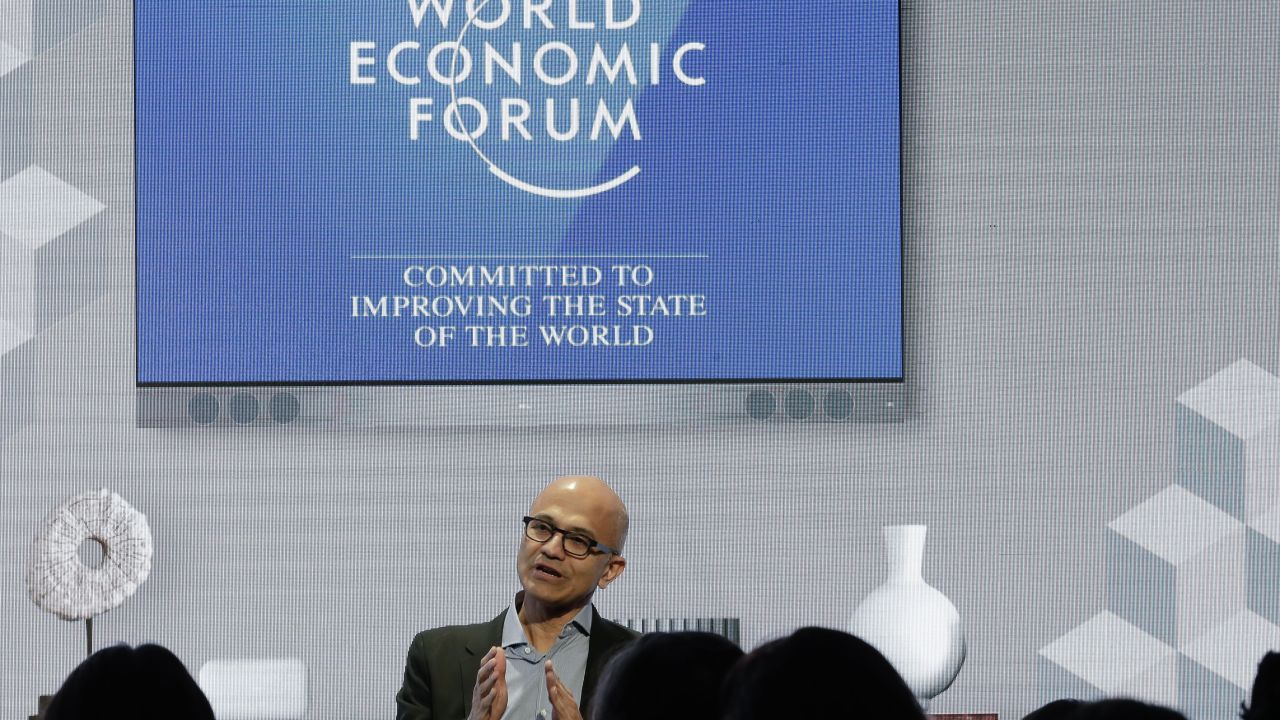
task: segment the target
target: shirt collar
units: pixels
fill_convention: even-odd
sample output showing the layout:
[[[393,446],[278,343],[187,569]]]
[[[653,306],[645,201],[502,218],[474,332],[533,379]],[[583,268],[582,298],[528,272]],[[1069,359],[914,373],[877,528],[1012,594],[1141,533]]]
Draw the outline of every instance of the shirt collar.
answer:
[[[501,638],[501,645],[505,648],[529,644],[518,614],[524,592],[520,591],[515,597],[505,616]],[[560,635],[562,639],[575,631],[589,637],[591,633],[594,613],[592,603],[587,603],[570,621]]]

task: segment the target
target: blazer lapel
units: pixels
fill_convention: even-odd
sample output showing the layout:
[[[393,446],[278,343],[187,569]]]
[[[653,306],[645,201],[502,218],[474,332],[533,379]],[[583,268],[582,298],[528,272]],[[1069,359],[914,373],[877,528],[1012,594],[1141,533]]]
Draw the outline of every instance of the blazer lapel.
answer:
[[[467,640],[464,646],[466,653],[459,660],[459,670],[460,692],[463,700],[464,716],[470,716],[472,694],[483,657],[491,647],[499,645],[507,611],[505,609],[495,618],[483,626],[477,634]]]
[[[582,690],[579,706],[584,718],[588,717],[589,707],[598,681],[604,667],[618,648],[635,639],[638,635],[602,618],[593,606],[592,628]]]

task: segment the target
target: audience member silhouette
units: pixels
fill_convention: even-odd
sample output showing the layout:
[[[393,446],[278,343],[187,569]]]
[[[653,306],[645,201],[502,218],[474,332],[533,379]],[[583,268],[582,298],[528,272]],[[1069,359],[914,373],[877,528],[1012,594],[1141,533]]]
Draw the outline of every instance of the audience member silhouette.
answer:
[[[608,663],[602,674],[591,710],[591,720],[638,720],[652,718],[668,720],[714,720],[720,716],[720,695],[725,676],[744,652],[734,643],[718,635],[702,632],[648,633],[618,652]]]
[[[1073,717],[1074,712],[1083,704],[1081,700],[1071,699],[1060,699],[1048,703],[1024,717],[1023,720],[1068,720]]]
[[[133,648],[122,644],[100,650],[81,663],[69,676],[55,695],[44,716],[46,720],[175,720],[215,720],[212,708],[199,687],[178,658],[168,650],[158,645],[148,644]]]
[[[923,712],[903,680],[886,659],[869,644],[847,633],[828,629],[810,627],[798,630],[789,636],[765,644],[743,657],[732,669],[726,681],[723,717],[727,720],[746,720],[788,718],[866,718],[870,720],[922,720]]]
[[[1071,720],[1187,720],[1181,713],[1167,708],[1130,699],[1109,699],[1079,705],[1072,714],[1068,716]]]
[[[1245,720],[1280,720],[1280,653],[1268,652],[1260,661],[1248,705],[1242,706],[1241,717]]]
[[[658,716],[667,720],[758,720],[787,717],[865,718],[879,720],[923,720],[924,713],[898,673],[875,648],[846,632],[808,626],[746,654],[727,639],[707,632],[649,633],[625,648],[608,663],[601,677],[590,720],[628,720]],[[215,720],[210,704],[180,660],[168,650],[152,643],[132,648],[123,643],[94,653],[71,673],[55,695],[44,716],[45,720]],[[1065,698],[1047,704],[1027,715],[1023,720],[1187,720],[1174,710],[1129,699],[1112,699],[1086,703]],[[1280,720],[1280,653],[1270,652],[1260,662],[1249,703],[1240,712],[1242,720]]]

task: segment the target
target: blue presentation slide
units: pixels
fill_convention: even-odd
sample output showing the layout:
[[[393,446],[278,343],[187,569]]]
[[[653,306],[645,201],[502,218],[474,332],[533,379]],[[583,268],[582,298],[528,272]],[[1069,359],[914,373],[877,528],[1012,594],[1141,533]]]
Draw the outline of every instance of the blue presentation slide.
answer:
[[[135,0],[137,333],[138,384],[807,381],[896,381],[903,375],[899,10],[897,1],[739,2],[707,0]]]

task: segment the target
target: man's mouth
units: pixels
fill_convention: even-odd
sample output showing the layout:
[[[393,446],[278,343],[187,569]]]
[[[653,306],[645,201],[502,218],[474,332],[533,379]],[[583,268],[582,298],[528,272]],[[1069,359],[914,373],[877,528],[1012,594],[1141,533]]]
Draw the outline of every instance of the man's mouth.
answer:
[[[562,577],[562,573],[550,566],[542,563],[538,563],[534,565],[534,572],[549,577],[558,579]]]

